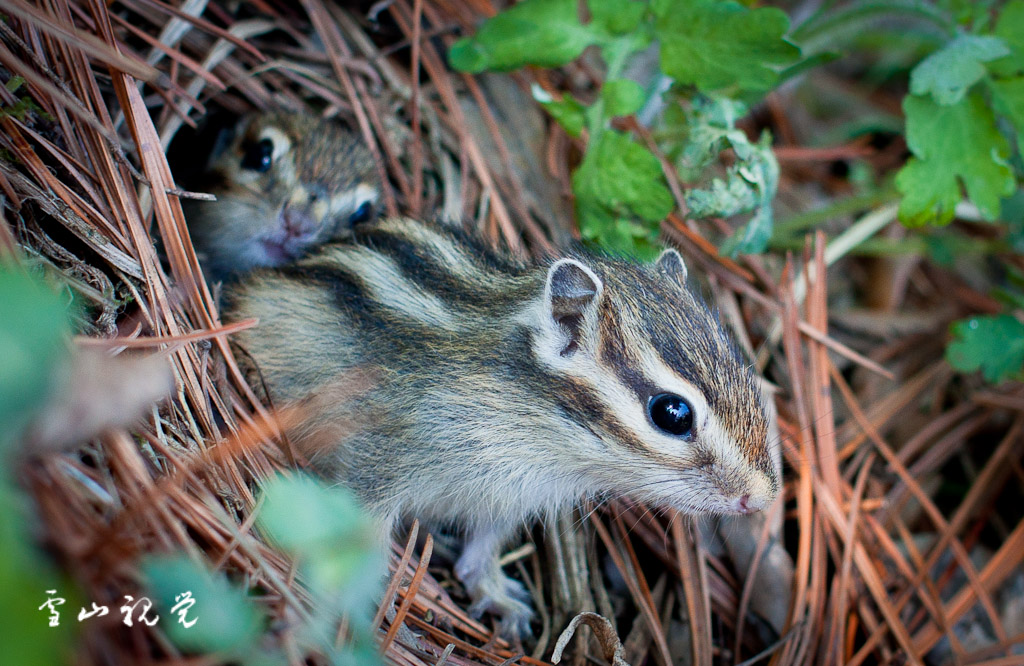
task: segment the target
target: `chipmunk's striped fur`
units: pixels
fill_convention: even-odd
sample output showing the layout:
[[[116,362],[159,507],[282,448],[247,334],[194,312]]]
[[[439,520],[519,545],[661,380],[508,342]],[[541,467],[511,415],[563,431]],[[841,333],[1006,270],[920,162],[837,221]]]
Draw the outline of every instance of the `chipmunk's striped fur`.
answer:
[[[329,245],[293,265],[257,273],[228,292],[230,318],[259,317],[260,325],[238,335],[238,342],[255,358],[276,404],[313,399],[356,370],[371,379],[366,392],[341,404],[327,404],[297,438],[330,437],[312,458],[316,468],[355,491],[388,530],[403,515],[464,525],[469,539],[455,570],[476,601],[476,608],[499,611],[511,633],[528,629],[529,610],[518,584],[503,576],[496,561],[500,546],[522,522],[590,496],[625,495],[690,512],[743,513],[765,507],[778,493],[779,479],[767,440],[767,423],[758,387],[714,315],[685,287],[686,269],[677,252],[668,251],[652,266],[576,252],[545,265],[525,266],[492,253],[474,238],[442,225],[392,218],[357,228],[353,243]],[[692,412],[692,429],[675,436],[656,426],[652,398],[665,394],[683,397]]]

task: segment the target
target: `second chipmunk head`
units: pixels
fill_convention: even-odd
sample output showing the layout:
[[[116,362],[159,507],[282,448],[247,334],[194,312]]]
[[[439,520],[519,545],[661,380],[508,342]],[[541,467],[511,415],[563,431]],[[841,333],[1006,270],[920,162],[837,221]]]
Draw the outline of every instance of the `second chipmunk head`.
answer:
[[[297,113],[278,112],[248,115],[241,120],[228,147],[215,157],[200,189],[216,195],[217,202],[190,202],[187,213],[190,231],[206,267],[217,277],[243,273],[257,267],[279,266],[299,258],[318,245],[351,235],[352,226],[373,217],[380,186],[373,159],[361,140],[336,123]]]

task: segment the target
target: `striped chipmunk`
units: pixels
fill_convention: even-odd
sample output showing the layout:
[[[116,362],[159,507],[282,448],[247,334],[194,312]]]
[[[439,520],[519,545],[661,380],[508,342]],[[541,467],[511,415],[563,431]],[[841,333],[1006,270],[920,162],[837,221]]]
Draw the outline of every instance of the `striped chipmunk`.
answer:
[[[351,236],[353,225],[372,218],[379,191],[379,180],[371,154],[358,138],[336,123],[297,112],[253,113],[241,119],[226,150],[216,152],[199,188],[218,197],[216,202],[187,200],[185,210],[192,239],[209,277],[229,280],[258,267],[278,266],[295,260],[321,244]]]
[[[316,404],[315,414],[288,436],[318,472],[354,491],[381,526],[382,544],[398,521],[411,518],[461,527],[467,539],[454,571],[473,599],[473,613],[496,612],[506,636],[528,635],[532,613],[524,586],[501,573],[500,550],[522,525],[583,500],[625,496],[690,513],[746,514],[767,507],[779,493],[780,481],[759,386],[715,315],[686,286],[687,270],[678,252],[667,249],[654,264],[644,265],[575,250],[554,261],[526,265],[490,251],[480,239],[446,225],[406,219],[385,219],[358,226],[349,242],[327,245],[293,264],[252,273],[226,290],[227,319],[259,318],[259,325],[236,335],[236,341],[254,358],[275,404]],[[336,385],[355,373],[374,378],[364,391],[333,402]]]

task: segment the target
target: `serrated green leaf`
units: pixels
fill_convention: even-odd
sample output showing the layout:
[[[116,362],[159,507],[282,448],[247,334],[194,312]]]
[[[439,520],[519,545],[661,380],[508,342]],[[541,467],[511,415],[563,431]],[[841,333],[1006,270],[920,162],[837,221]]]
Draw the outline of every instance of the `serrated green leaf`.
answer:
[[[161,617],[160,625],[175,645],[184,650],[196,652],[220,652],[238,655],[245,652],[259,635],[264,620],[245,591],[232,585],[223,574],[214,575],[185,555],[175,556],[150,557],[141,565],[148,589]],[[193,604],[189,604],[184,592],[189,592]],[[184,599],[183,605],[172,611]],[[184,609],[184,615],[178,615]]]
[[[534,91],[534,97],[542,106],[566,131],[571,136],[580,138],[585,122],[585,113],[588,108],[566,92],[560,100],[556,100],[535,84]]]
[[[947,347],[946,358],[953,367],[964,372],[971,372],[980,369],[987,382],[997,383],[1019,374],[1024,366],[1024,324],[1012,316],[1004,314],[993,316],[978,316],[956,322],[951,326],[955,340]]]
[[[992,81],[989,86],[992,93],[994,105],[997,111],[1008,118],[1015,128],[1017,135],[1017,145],[1019,151],[1024,151],[1024,76],[1011,79]]]
[[[691,215],[695,218],[712,217],[729,217],[753,209],[758,200],[757,193],[754,187],[737,174],[731,173],[728,178],[724,180],[719,178],[714,179],[709,188],[692,188],[685,193],[685,201]]]
[[[590,217],[608,220],[636,217],[652,222],[663,220],[674,207],[674,201],[665,183],[660,163],[654,155],[627,135],[614,130],[606,130],[589,146],[583,162],[574,174],[572,180],[581,222]]]
[[[510,71],[526,65],[553,67],[564,65],[579,56],[586,47],[596,42],[601,36],[597,29],[581,24],[578,17],[576,0],[524,0],[484,22],[475,36],[462,39],[455,43],[449,52],[449,63],[457,70],[476,73],[487,69],[495,71]]]
[[[999,15],[994,34],[1005,42],[1010,50],[1010,54],[990,64],[990,71],[999,76],[1012,76],[1024,72],[1024,0],[1012,0],[1003,7]]]
[[[642,107],[644,102],[644,91],[641,86],[632,80],[622,79],[606,81],[602,88],[601,95],[605,104],[605,113],[606,117],[625,116],[635,113]]]
[[[656,227],[625,219],[603,219],[589,218],[586,222],[581,221],[580,228],[581,234],[585,240],[596,244],[605,251],[643,261],[654,260],[662,250],[657,244],[658,231]]]
[[[986,74],[985,63],[1009,54],[1010,50],[1002,40],[996,37],[973,35],[960,35],[938,51],[926,58],[911,71],[910,90],[915,95],[930,95],[940,104],[947,105],[955,103],[962,99],[969,88]]]
[[[739,151],[749,142],[744,132],[735,128],[735,122],[747,114],[747,107],[741,102],[727,98],[709,98],[699,94],[691,103],[690,109],[683,111],[681,106],[669,107],[668,111],[679,110],[676,114],[666,113],[665,118],[667,124],[685,135],[685,141],[676,155],[676,165],[683,181],[692,181],[700,179],[705,168],[717,160],[723,148],[739,146]]]
[[[779,167],[771,147],[771,136],[766,131],[756,143],[750,141],[744,131],[735,128],[736,121],[747,113],[746,106],[731,99],[697,96],[687,113],[684,125],[686,140],[677,156],[678,169],[688,181],[698,179],[706,166],[717,159],[723,150],[731,149],[735,158],[724,179],[716,178],[706,187],[689,189],[684,195],[690,214],[696,217],[729,217],[754,210],[751,220],[723,245],[723,252],[734,255],[738,253],[754,254],[764,251],[771,237],[773,226],[772,202],[777,191]]]
[[[995,219],[999,214],[1000,199],[1014,192],[1015,182],[1013,173],[1007,162],[1010,146],[997,128],[993,114],[979,94],[972,94],[953,105],[940,105],[928,97],[908,95],[903,104],[907,126],[907,144],[914,155],[897,175],[896,186],[903,196],[898,215],[904,224],[915,226],[931,223],[946,224],[952,219],[955,206],[961,200],[960,183],[964,185],[968,195],[986,219]]]
[[[588,6],[591,12],[593,25],[601,28],[612,34],[623,34],[631,32],[637,29],[647,10],[647,2],[632,0],[588,0]]]
[[[676,0],[653,0],[651,7],[656,17],[655,32],[661,44],[660,56],[663,71],[680,82],[695,85],[703,91],[715,91],[734,87],[744,91],[764,92],[775,86],[779,77],[779,71],[795,63],[801,50],[783,38],[789,27],[789,20],[785,13],[775,8],[748,9],[735,1],[695,0],[684,2]]]
[[[745,149],[735,151],[740,160],[729,172],[735,171],[737,175],[750,184],[756,195],[754,214],[744,227],[727,240],[722,249],[727,255],[762,253],[767,247],[774,228],[773,201],[778,187],[779,167],[771,148],[771,138],[769,133],[765,132],[757,144],[745,143]]]

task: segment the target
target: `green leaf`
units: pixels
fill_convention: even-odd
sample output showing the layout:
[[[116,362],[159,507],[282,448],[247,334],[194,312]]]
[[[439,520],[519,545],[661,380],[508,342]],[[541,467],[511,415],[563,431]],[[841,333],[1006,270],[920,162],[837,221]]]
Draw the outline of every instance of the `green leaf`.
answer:
[[[753,209],[757,201],[757,192],[750,184],[734,173],[730,173],[728,178],[724,180],[717,178],[713,180],[709,188],[692,188],[685,193],[685,201],[691,215],[696,218],[713,217],[729,217]]]
[[[711,98],[698,95],[685,113],[685,122],[672,121],[685,132],[685,140],[675,157],[680,175],[687,180],[703,179],[704,168],[718,159],[722,150],[731,149],[735,158],[724,179],[715,177],[707,187],[689,189],[684,195],[690,214],[696,217],[728,217],[751,211],[755,212],[747,224],[724,244],[722,251],[731,254],[741,253],[751,254],[763,252],[771,237],[773,226],[772,202],[777,191],[779,168],[771,147],[771,135],[765,131],[757,143],[750,142],[745,132],[735,128],[736,121],[748,113],[746,105],[727,98]]]
[[[637,29],[647,10],[647,3],[633,0],[589,0],[588,4],[592,17],[592,25],[599,27],[612,34],[618,35],[628,33]]]
[[[1010,48],[1010,54],[1005,57],[991,63],[989,69],[998,76],[1011,76],[1024,72],[1024,0],[1013,0],[1005,5],[1001,10],[994,33],[998,37]]]
[[[485,21],[475,36],[459,40],[449,50],[449,63],[457,70],[475,73],[487,69],[495,71],[510,71],[526,65],[553,67],[564,65],[579,56],[586,47],[596,42],[602,36],[598,31],[579,22],[576,0],[525,0]]]
[[[1024,152],[1024,77],[1011,79],[992,81],[989,86],[992,93],[994,105],[997,111],[1008,118],[1016,130],[1018,150]]]
[[[348,597],[343,601],[358,605],[371,598],[380,580],[374,572],[383,566],[380,555],[376,548],[374,526],[349,491],[340,487],[331,487],[306,476],[278,477],[265,484],[263,502],[258,522],[283,548],[299,558],[318,589],[325,594]],[[347,594],[339,595],[343,589]]]
[[[910,88],[914,95],[932,95],[936,102],[945,105],[953,104],[961,100],[969,88],[986,74],[985,63],[1009,54],[1010,50],[1002,40],[996,37],[972,35],[961,35],[919,63],[911,73]]]
[[[600,93],[605,103],[605,113],[607,117],[626,116],[634,113],[642,107],[644,102],[644,89],[634,81],[625,79],[618,79],[605,82]]]
[[[963,252],[963,244],[958,236],[952,235],[948,235],[931,234],[923,236],[929,258],[937,265],[951,270],[954,267],[957,256]]]
[[[1024,365],[1024,324],[1012,316],[1004,314],[993,316],[978,316],[956,322],[951,326],[955,340],[947,347],[946,358],[953,367],[963,372],[970,372],[980,369],[987,382],[997,383],[1017,375]]]
[[[49,559],[35,547],[35,517],[29,509],[30,502],[12,481],[17,467],[9,456],[28,422],[42,407],[68,354],[67,342],[70,332],[67,309],[61,299],[52,291],[14,266],[0,263],[0,512],[4,517],[0,522],[0,589],[4,592],[0,606],[0,622],[4,628],[3,645],[3,662],[28,666],[71,663],[74,653],[73,639],[76,632],[75,614],[82,601],[72,585],[54,572]],[[50,628],[47,609],[38,609],[48,598],[47,590],[54,590],[55,609],[59,614],[58,625]]]
[[[598,242],[607,249],[647,258],[657,236],[657,228],[652,225],[642,225],[635,222],[636,218],[653,223],[664,219],[674,207],[674,200],[665,183],[660,163],[652,153],[632,140],[630,136],[608,128],[590,145],[582,163],[572,177],[578,221],[584,237]]]
[[[597,244],[604,250],[645,262],[655,259],[662,250],[657,244],[658,228],[626,219],[596,220],[592,219],[580,224],[580,230],[584,239]]]
[[[449,64],[454,70],[472,73],[479,73],[485,71],[490,63],[490,55],[488,49],[473,38],[466,37],[457,41],[450,47],[448,56]],[[515,69],[518,65],[510,68]]]
[[[1024,254],[1024,188],[1019,190],[1003,201],[1000,217],[1007,225],[1007,241],[1012,250],[1020,254]]]
[[[546,91],[534,82],[531,89],[534,98],[566,131],[570,135],[577,138],[581,136],[585,121],[585,112],[588,108],[566,92],[560,100],[556,100]]]
[[[244,653],[261,633],[263,618],[245,591],[232,585],[223,574],[214,575],[185,555],[149,557],[141,566],[149,592],[160,616],[160,625],[175,645],[184,650],[203,653],[207,652]],[[171,614],[178,601],[184,601],[184,605]],[[193,604],[189,604],[184,592],[189,592]]]
[[[751,187],[756,196],[754,214],[744,227],[727,240],[721,250],[732,257],[738,254],[757,254],[765,250],[772,235],[774,223],[773,202],[778,187],[779,169],[778,163],[771,148],[771,135],[765,131],[758,144],[734,144],[734,150],[740,161],[728,171],[731,177],[740,178]]]
[[[1000,199],[1013,193],[1015,185],[1013,173],[1007,162],[1009,151],[1008,143],[996,127],[993,113],[979,94],[973,94],[952,105],[940,105],[927,97],[908,95],[903,104],[907,126],[907,144],[914,155],[897,175],[896,186],[903,195],[898,215],[905,225],[916,226],[931,223],[946,224],[952,219],[955,206],[961,200],[960,182],[965,186],[968,195],[986,219],[995,219],[999,214]]]
[[[81,595],[69,581],[58,576],[53,569],[51,558],[34,546],[38,536],[38,514],[29,510],[30,502],[26,494],[2,478],[12,474],[6,469],[0,469],[0,510],[4,517],[0,522],[0,590],[4,591],[0,606],[0,622],[2,626],[3,662],[20,666],[48,666],[74,663],[74,638],[78,628],[74,617],[82,603]],[[55,609],[59,614],[59,624],[55,627],[49,627],[47,608],[38,609],[49,597],[46,590],[55,590]],[[64,604],[57,604],[56,599],[64,599]],[[0,438],[9,435],[0,431]]]
[[[775,86],[779,77],[779,71],[793,64],[801,54],[798,48],[783,38],[790,24],[785,12],[774,8],[748,9],[735,1],[695,0],[653,0],[652,9],[656,17],[655,30],[661,45],[660,57],[663,71],[681,83],[693,84],[703,91],[712,91],[735,87],[745,91],[764,92]]]
[[[67,344],[70,334],[67,309],[55,293],[13,267],[0,265],[0,444],[12,442],[36,410],[40,408],[55,379],[60,363],[68,352]]]
[[[674,208],[674,201],[664,181],[660,162],[652,153],[632,140],[628,135],[614,130],[603,131],[596,143],[589,146],[582,164],[573,175],[573,187],[582,217],[593,215],[607,219],[637,217],[649,221],[661,221]]]
[[[704,169],[717,160],[720,153],[725,147],[742,147],[749,144],[745,133],[735,128],[735,122],[749,113],[747,107],[741,102],[724,97],[710,98],[699,94],[692,101],[689,109],[684,111],[681,118],[676,114],[666,114],[666,120],[685,135],[685,141],[677,157],[677,165],[682,179],[687,181],[699,179]],[[669,107],[669,112],[673,109],[682,107]]]
[[[10,78],[4,85],[6,90],[11,93],[15,93],[24,83],[24,78],[20,76],[16,75]]]

